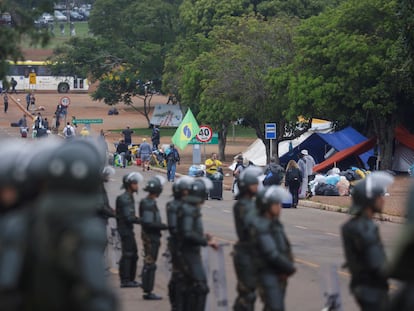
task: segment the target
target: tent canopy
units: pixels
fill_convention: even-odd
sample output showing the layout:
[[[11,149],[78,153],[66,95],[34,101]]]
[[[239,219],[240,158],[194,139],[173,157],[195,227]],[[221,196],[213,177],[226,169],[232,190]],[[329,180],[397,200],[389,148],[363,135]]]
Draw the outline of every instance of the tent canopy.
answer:
[[[314,172],[318,172],[326,169],[338,163],[343,161],[352,156],[357,156],[361,154],[366,152],[374,147],[376,143],[376,138],[372,138],[358,144],[338,152],[326,160],[319,164],[314,167]],[[344,163],[346,169],[349,165],[346,163]]]
[[[407,172],[410,167],[414,162],[414,135],[409,132],[406,128],[400,126],[395,129],[395,148],[393,158],[392,169],[396,171],[403,172]]]
[[[285,166],[290,159],[299,160],[299,155],[301,150],[306,149],[308,150],[310,155],[314,157],[316,163],[321,163],[325,161],[325,156],[328,152],[332,154],[356,145],[367,140],[367,138],[351,127],[348,127],[340,131],[326,134],[322,133],[314,133],[307,139],[286,154],[280,157],[280,163]],[[373,151],[371,149],[370,151],[362,153],[359,157],[362,161],[365,166],[369,158],[369,157],[373,155]]]

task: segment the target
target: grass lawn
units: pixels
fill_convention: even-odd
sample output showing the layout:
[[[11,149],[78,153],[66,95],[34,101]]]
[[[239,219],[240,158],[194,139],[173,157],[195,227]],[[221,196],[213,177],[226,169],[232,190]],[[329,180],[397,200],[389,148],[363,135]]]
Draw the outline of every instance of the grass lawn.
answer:
[[[71,38],[70,27],[68,22],[61,23],[55,22],[53,25],[53,34],[50,39],[48,44],[44,47],[36,46],[30,46],[28,42],[23,44],[22,46],[24,49],[31,48],[43,50],[44,49],[53,49],[57,47]],[[92,36],[89,32],[88,22],[74,22],[75,28],[75,32],[76,36],[82,38]],[[64,32],[62,33],[60,29],[60,24],[64,24]],[[51,24],[49,30],[52,32]]]

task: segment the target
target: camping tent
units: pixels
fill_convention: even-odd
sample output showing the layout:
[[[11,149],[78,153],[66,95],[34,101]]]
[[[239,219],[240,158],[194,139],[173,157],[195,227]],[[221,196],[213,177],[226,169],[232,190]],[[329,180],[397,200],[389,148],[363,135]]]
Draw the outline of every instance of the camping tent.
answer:
[[[306,132],[297,138],[292,140],[287,141],[283,141],[279,143],[279,157],[283,155],[288,153],[290,149],[295,147],[299,145],[313,134],[318,132],[319,133],[329,133],[332,129],[332,123],[328,121],[319,119],[312,119],[312,127]],[[267,164],[266,159],[266,151],[264,143],[261,139],[257,139],[242,153],[243,157],[249,160],[258,166],[264,166]],[[234,164],[230,167],[235,166]]]
[[[316,163],[322,163],[323,161],[337,152],[348,148],[363,142],[367,140],[367,138],[351,127],[348,127],[338,132],[323,134],[325,133],[314,133],[288,153],[280,157],[280,163],[285,166],[290,159],[298,160],[300,151],[304,149],[308,150],[310,155],[314,157]],[[372,150],[362,153],[359,157],[364,165],[366,165],[369,157],[373,155],[373,151]]]
[[[392,169],[395,171],[403,172],[407,172],[409,168],[414,162],[414,135],[409,132],[408,130],[401,126],[395,129],[395,146],[393,158]]]
[[[376,143],[376,138],[372,138],[338,152],[321,163],[317,164],[314,168],[314,172],[319,172],[327,169],[333,166],[338,167],[343,170],[347,169],[351,164],[359,162],[359,155],[368,151],[374,147]]]

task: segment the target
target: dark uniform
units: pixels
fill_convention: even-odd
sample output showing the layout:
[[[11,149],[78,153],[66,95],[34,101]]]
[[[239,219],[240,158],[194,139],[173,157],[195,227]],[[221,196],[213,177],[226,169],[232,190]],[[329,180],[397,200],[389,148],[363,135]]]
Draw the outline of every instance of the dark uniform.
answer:
[[[190,190],[193,178],[187,176],[183,176],[173,184],[173,190],[174,200],[167,203],[166,208],[168,229],[170,235],[168,239],[168,249],[171,255],[172,271],[170,280],[168,286],[168,293],[172,311],[183,309],[183,293],[178,290],[183,287],[183,276],[178,268],[177,260],[180,255],[178,250],[179,248],[177,236],[177,224],[178,214],[181,210],[183,203],[183,198],[188,195],[188,191]]]
[[[179,292],[184,292],[183,310],[188,311],[204,311],[206,302],[206,298],[209,291],[206,275],[202,262],[201,255],[201,247],[208,246],[208,239],[204,232],[202,223],[200,206],[205,200],[211,181],[204,179],[196,179],[192,185],[188,196],[184,199],[184,203],[179,212],[177,226],[178,251],[180,255],[177,262],[178,268],[184,279],[183,284],[180,284]]]
[[[283,226],[275,215],[272,219],[265,216],[273,204],[281,204],[287,192],[279,186],[272,186],[259,192],[256,199],[259,216],[254,219],[250,229],[251,240],[254,241],[254,260],[257,277],[259,293],[264,304],[264,311],[281,311],[285,310],[284,300],[287,286],[287,278],[295,272],[294,262],[290,244],[284,231]]]
[[[233,257],[233,261],[237,279],[237,290],[238,294],[233,309],[237,311],[245,310],[253,311],[256,298],[256,280],[254,267],[252,257],[252,244],[249,238],[249,226],[256,216],[256,210],[254,198],[257,191],[257,186],[259,182],[258,178],[262,173],[261,169],[256,167],[247,167],[240,175],[238,179],[238,184],[239,192],[238,199],[233,208],[233,214],[238,240],[234,246]]]
[[[104,184],[108,179],[109,177],[114,171],[112,167],[105,167],[102,173],[103,182],[101,183],[98,191],[99,197],[97,204],[97,209],[98,215],[103,221],[105,225],[105,227],[108,223],[108,219],[110,218],[114,218],[115,216],[115,212],[111,207],[109,201],[108,195],[106,190]]]
[[[142,272],[142,286],[144,293],[143,298],[147,300],[158,300],[162,298],[152,293],[154,287],[156,267],[156,263],[160,246],[161,231],[167,229],[167,225],[162,223],[160,213],[155,200],[162,191],[162,184],[159,177],[154,177],[149,180],[143,190],[149,192],[149,195],[140,201],[139,212],[142,221],[141,224],[142,228],[141,233],[144,249],[144,264]],[[151,197],[152,193],[155,197]]]
[[[101,170],[103,166],[96,159],[100,157],[99,151],[91,141],[75,139],[62,145],[51,153],[50,157],[43,167],[45,176],[46,191],[40,195],[33,208],[35,216],[31,219],[30,244],[27,260],[26,273],[24,285],[26,291],[23,310],[109,310],[117,310],[116,301],[106,282],[102,258],[102,249],[105,244],[105,232],[101,222],[96,216],[96,193],[101,180]]]
[[[144,178],[138,173],[134,172],[126,175],[123,178],[123,187],[127,190],[116,198],[116,213],[117,227],[121,240],[122,255],[119,264],[119,271],[121,287],[137,287],[141,284],[135,281],[136,275],[138,255],[137,242],[136,244],[134,229],[134,224],[140,224],[141,222],[135,213],[135,203],[133,195],[133,191],[130,190],[131,183],[135,182],[138,183]]]
[[[377,226],[369,215],[373,214],[376,212],[381,212],[381,208],[377,206],[377,199],[385,194],[385,188],[392,183],[392,178],[389,174],[382,172],[374,172],[365,179],[356,184],[353,190],[352,195],[353,204],[349,210],[356,215],[343,225],[341,230],[346,263],[351,273],[351,278],[350,289],[361,309],[365,311],[374,311],[385,310],[388,300],[388,285],[387,278],[384,273],[386,261],[386,257],[383,245],[380,238]],[[365,212],[370,210],[370,214]]]
[[[405,224],[403,225],[401,233],[393,253],[393,256],[387,269],[387,274],[391,277],[400,280],[402,283],[401,287],[394,296],[391,297],[390,308],[387,310],[394,311],[409,311],[414,310],[414,268],[413,264],[414,260],[414,241],[413,243],[414,236],[413,232],[414,224],[414,183],[412,182],[409,193],[409,197],[407,201],[407,219]]]

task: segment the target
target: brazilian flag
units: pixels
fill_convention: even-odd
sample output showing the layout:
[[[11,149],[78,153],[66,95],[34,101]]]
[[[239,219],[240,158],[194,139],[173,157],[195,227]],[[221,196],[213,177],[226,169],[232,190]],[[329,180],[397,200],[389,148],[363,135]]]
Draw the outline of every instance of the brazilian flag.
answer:
[[[200,129],[198,124],[193,114],[189,108],[184,118],[180,124],[172,138],[172,140],[173,144],[177,146],[182,150],[184,149],[191,140],[194,137],[199,133]]]

